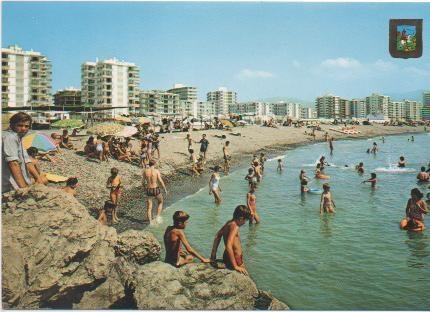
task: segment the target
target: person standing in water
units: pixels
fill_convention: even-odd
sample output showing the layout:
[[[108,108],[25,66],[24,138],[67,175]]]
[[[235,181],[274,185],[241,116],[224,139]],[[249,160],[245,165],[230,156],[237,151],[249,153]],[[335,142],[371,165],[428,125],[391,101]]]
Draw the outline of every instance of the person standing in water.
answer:
[[[371,173],[371,178],[362,182],[363,184],[367,182],[371,183],[371,187],[373,188],[377,188],[376,187],[377,178],[376,173]]]
[[[255,187],[251,186],[251,188],[249,192],[247,194],[247,205],[251,213],[251,216],[249,220],[249,224],[255,223],[260,223],[260,218],[256,210],[256,202]]]
[[[223,260],[227,269],[234,270],[242,274],[249,275],[243,261],[243,255],[239,233],[239,228],[246,223],[246,221],[250,219],[251,213],[247,206],[244,205],[240,205],[235,208],[232,219],[227,222],[217,233],[214,240],[210,259],[212,263],[216,263],[216,256],[218,247],[222,237],[225,245],[225,250],[223,254]]]
[[[301,188],[300,187],[301,191],[302,194],[306,192],[308,192],[307,184],[308,184],[309,179],[306,175],[305,171],[303,170],[301,170],[299,177]]]
[[[265,173],[264,172],[264,165],[267,160],[267,158],[266,158],[264,153],[260,153],[260,157],[259,160],[261,168],[261,174]]]
[[[230,157],[229,147],[230,141],[226,141],[224,147],[223,145],[223,150],[224,168],[224,172],[225,174],[229,174],[230,164],[231,155]]]
[[[323,192],[321,196],[320,207],[320,215],[324,212],[329,213],[335,213],[335,210],[336,206],[332,198],[331,192],[330,191],[330,187],[328,183],[324,183],[323,186]]]
[[[333,153],[333,148],[334,150],[333,145],[333,138],[332,136],[329,140],[330,155],[334,154]]]
[[[414,142],[414,136],[412,134],[411,139],[411,141]]]
[[[157,183],[160,183],[163,188],[166,195],[167,195],[167,190],[165,186],[164,182],[158,169],[155,168],[156,161],[152,158],[149,162],[149,167],[144,169],[142,183],[143,187],[146,191],[146,198],[147,214],[150,224],[152,224],[152,201],[154,197],[157,201],[157,213],[156,220],[160,217],[162,211],[163,205],[163,197],[160,189]]]
[[[220,168],[219,166],[215,166],[214,169],[214,171],[211,176],[209,182],[209,195],[214,194],[215,204],[219,205],[221,202],[220,192],[222,192],[222,191],[219,184],[220,180],[219,170]]]
[[[277,171],[282,172],[284,167],[284,165],[282,161],[282,159],[278,159],[278,162]]]
[[[371,153],[376,154],[378,150],[377,143],[375,142],[373,142],[373,146],[371,150]]]
[[[364,166],[363,162],[360,162],[355,168],[359,175],[360,173],[360,175],[364,174]]]
[[[198,252],[193,249],[189,243],[185,235],[184,231],[190,215],[183,211],[176,211],[173,216],[173,226],[168,226],[165,231],[164,236],[164,242],[166,253],[165,262],[177,267],[193,262],[194,257],[198,258],[202,263],[209,263],[210,260],[201,256]],[[188,254],[182,251],[182,244],[188,253]]]
[[[423,199],[424,195],[418,188],[411,189],[411,198],[408,200],[406,208],[406,217],[400,223],[400,228],[404,230],[417,231],[422,231],[425,229],[424,218],[423,214],[427,214],[428,210],[427,205]]]
[[[400,156],[400,159],[398,163],[398,167],[401,168],[405,168],[406,166],[405,158],[402,156]]]

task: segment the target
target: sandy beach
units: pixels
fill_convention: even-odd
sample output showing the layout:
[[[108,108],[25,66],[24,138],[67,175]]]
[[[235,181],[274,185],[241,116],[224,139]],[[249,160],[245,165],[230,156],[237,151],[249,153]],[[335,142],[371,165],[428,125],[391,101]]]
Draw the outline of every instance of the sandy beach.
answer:
[[[232,156],[232,170],[248,163],[255,152],[265,152],[267,157],[272,157],[284,151],[302,144],[310,144],[323,141],[326,130],[334,139],[334,147],[336,151],[336,140],[423,132],[425,127],[400,127],[376,125],[368,126],[357,126],[356,128],[360,133],[356,135],[346,135],[328,129],[334,126],[322,125],[322,131],[316,131],[316,141],[304,131],[309,133],[311,129],[289,127],[271,128],[253,125],[233,129],[233,133],[241,133],[240,137],[233,135],[228,131],[219,130],[193,131],[191,134],[194,141],[199,141],[202,134],[206,132],[209,143],[205,172],[200,176],[194,178],[191,174],[187,150],[186,133],[180,132],[165,134],[160,134],[160,142],[161,158],[157,165],[160,170],[167,185],[168,193],[165,203],[165,207],[179,199],[196,191],[207,183],[211,172],[210,167],[216,164],[222,165],[222,147],[225,141],[229,139]],[[144,198],[141,186],[142,169],[138,166],[112,159],[107,162],[100,163],[96,160],[88,160],[84,157],[71,150],[62,150],[61,160],[55,163],[40,161],[41,169],[45,172],[52,173],[69,177],[74,176],[79,179],[79,186],[77,190],[77,199],[89,209],[91,214],[96,215],[96,210],[102,206],[105,200],[109,198],[109,191],[106,187],[106,182],[110,174],[110,168],[115,167],[119,168],[119,174],[123,180],[124,193],[119,205],[119,213],[120,221],[115,227],[120,231],[130,228],[141,229],[146,226],[146,212],[144,208]],[[73,137],[73,142],[78,151],[82,151],[88,136]],[[138,153],[140,141],[132,140],[134,150]],[[199,143],[194,143],[193,148],[198,152],[200,147]],[[216,137],[226,135],[226,139]],[[59,188],[62,184],[52,185]]]

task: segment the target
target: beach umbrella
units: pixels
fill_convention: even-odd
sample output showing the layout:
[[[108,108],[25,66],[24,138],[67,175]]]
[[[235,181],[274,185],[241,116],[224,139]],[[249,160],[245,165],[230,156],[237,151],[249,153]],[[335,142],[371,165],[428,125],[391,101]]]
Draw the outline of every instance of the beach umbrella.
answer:
[[[48,136],[42,133],[34,133],[24,137],[22,141],[24,149],[27,149],[31,147],[35,147],[39,150],[45,152],[49,151],[56,150],[56,146],[54,141]]]
[[[223,126],[228,127],[232,127],[230,128],[234,127],[233,123],[231,121],[227,120],[220,120],[220,122],[221,122]]]
[[[128,137],[129,137],[137,133],[138,131],[136,127],[132,126],[125,126],[122,130],[116,133],[115,136]]]

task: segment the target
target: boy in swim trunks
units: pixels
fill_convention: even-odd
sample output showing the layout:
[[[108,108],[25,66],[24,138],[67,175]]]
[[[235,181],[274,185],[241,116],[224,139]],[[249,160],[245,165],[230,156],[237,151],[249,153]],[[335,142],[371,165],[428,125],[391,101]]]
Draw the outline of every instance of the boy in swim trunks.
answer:
[[[233,214],[233,218],[226,223],[217,233],[215,237],[211,254],[211,262],[215,263],[216,259],[217,250],[222,237],[225,245],[225,250],[223,256],[223,260],[227,268],[243,274],[248,275],[246,268],[243,261],[243,256],[239,233],[239,227],[246,223],[251,218],[251,213],[248,207],[244,205],[238,205]]]
[[[208,259],[203,257],[192,248],[188,242],[185,235],[184,230],[189,219],[189,215],[182,211],[176,211],[173,216],[173,226],[168,226],[164,234],[164,242],[166,253],[165,262],[177,267],[187,264],[193,261],[194,257],[198,258],[201,262],[205,263],[209,263],[211,261]],[[188,254],[181,250],[183,244]]]
[[[165,186],[164,182],[159,171],[155,167],[156,161],[152,158],[149,162],[149,167],[144,169],[142,183],[143,187],[146,191],[146,195],[147,214],[150,224],[152,224],[152,202],[153,198],[157,199],[157,214],[156,219],[160,216],[162,210],[163,204],[163,197],[159,188],[158,183],[160,183],[163,188],[166,195],[167,195],[167,190]]]
[[[121,189],[121,181],[122,183],[120,176],[118,176],[119,171],[117,168],[113,167],[112,169],[111,167],[111,175],[108,179],[106,185],[106,187],[110,189],[110,200],[114,203],[116,207],[113,211],[113,222],[116,222],[115,223],[119,221],[117,214],[118,203],[120,198],[122,194]]]

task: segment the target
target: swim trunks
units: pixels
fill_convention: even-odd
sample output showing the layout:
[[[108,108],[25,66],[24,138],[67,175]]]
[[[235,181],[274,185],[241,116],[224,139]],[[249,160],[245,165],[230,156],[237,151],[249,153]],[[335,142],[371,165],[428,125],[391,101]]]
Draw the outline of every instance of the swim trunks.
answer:
[[[234,270],[233,266],[230,261],[228,255],[226,251],[224,251],[223,257],[223,261],[228,269],[233,270]],[[243,256],[242,254],[240,255],[235,255],[236,264],[239,266],[241,266],[243,263]]]
[[[154,187],[156,188],[147,188],[146,192],[147,196],[154,197],[158,196],[161,192],[160,188],[158,187]]]

